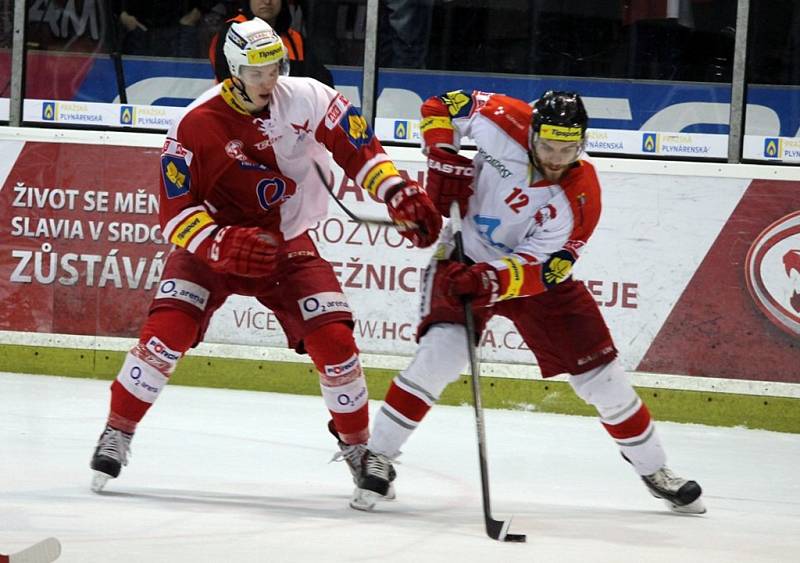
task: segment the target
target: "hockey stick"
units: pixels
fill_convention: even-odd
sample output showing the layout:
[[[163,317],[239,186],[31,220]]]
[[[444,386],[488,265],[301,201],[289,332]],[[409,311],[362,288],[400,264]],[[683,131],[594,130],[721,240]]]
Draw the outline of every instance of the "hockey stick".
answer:
[[[475,323],[470,299],[466,298],[463,301],[472,386],[477,433],[483,507],[486,531],[492,539],[509,542],[526,542],[526,534],[509,534],[508,529],[511,522],[511,518],[505,521],[496,520],[492,517],[490,502],[488,469],[486,449],[485,427],[481,400],[479,363],[476,352],[477,345],[476,338]],[[456,258],[462,264],[466,262],[465,258],[460,213],[458,202],[454,201],[451,205],[450,216],[455,245]]]
[[[50,537],[18,552],[7,555],[0,554],[0,563],[50,563],[56,560],[61,554],[61,544],[56,538]]]
[[[384,226],[397,228],[399,226],[392,221],[387,219],[367,219],[359,217],[352,213],[336,196],[333,190],[333,178],[327,179],[320,165],[315,160],[313,162],[314,167],[320,179],[333,199],[344,212],[349,217],[355,222],[369,225]]]

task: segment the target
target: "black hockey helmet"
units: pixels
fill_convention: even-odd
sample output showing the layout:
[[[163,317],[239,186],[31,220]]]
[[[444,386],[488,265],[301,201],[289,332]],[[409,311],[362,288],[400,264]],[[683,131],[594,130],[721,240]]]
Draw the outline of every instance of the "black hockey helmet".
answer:
[[[588,116],[581,98],[576,92],[547,90],[534,104],[531,125],[531,141],[538,137],[558,141],[570,141],[583,142],[588,124]]]

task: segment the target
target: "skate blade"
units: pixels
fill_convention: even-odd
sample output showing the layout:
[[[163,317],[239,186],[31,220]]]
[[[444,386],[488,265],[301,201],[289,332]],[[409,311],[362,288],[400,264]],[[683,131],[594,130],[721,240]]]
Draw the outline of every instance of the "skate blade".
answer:
[[[105,486],[107,482],[111,477],[104,473],[98,471],[94,471],[94,473],[91,484],[91,490],[96,493],[101,492]]]
[[[706,508],[700,497],[694,501],[686,505],[678,505],[669,501],[664,501],[671,511],[680,514],[706,514]]]
[[[351,497],[349,504],[351,508],[362,511],[373,511],[376,504],[377,500],[386,498],[372,491],[356,487]]]
[[[382,497],[378,496],[379,500],[392,501],[396,500],[396,495],[394,487],[392,483],[390,483],[386,495]],[[358,482],[354,477],[353,482],[356,488],[358,488]]]

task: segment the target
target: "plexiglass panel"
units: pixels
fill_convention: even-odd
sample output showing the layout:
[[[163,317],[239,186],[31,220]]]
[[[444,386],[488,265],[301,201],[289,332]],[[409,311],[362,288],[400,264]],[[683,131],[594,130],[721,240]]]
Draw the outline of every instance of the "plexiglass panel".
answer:
[[[800,163],[800,59],[800,4],[795,0],[751,0],[751,10],[748,49],[748,81],[746,88],[747,112],[743,155],[745,159],[763,160],[775,162]]]
[[[360,88],[363,78],[365,2],[297,2],[290,0],[184,0],[175,2],[76,0],[32,0],[27,3],[25,119],[28,123],[165,130],[191,101],[216,82],[220,66],[212,64],[214,59],[220,59],[223,72],[226,67],[221,52],[223,42],[217,40],[233,22],[258,16],[267,21],[279,32],[288,48],[292,75],[311,76],[339,88],[357,105],[361,104]],[[0,29],[9,44],[14,10],[10,2],[4,2]],[[10,76],[10,51],[0,43],[0,76]]]
[[[401,142],[419,142],[417,123],[419,103],[427,97],[460,88],[502,92],[531,102],[547,89],[574,89],[583,95],[591,118],[589,150],[598,153],[701,158],[726,158],[736,12],[735,2],[718,0],[678,0],[666,2],[599,0],[455,0],[440,2],[429,0],[387,0],[381,3],[380,70],[377,130],[381,136]]]

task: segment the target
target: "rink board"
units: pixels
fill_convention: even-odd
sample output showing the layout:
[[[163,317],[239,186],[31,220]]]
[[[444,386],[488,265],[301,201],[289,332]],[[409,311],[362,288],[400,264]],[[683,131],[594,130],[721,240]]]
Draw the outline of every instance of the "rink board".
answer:
[[[788,167],[596,159],[603,188],[603,216],[574,273],[590,289],[608,322],[626,368],[636,373],[637,383],[662,388],[797,397],[800,376],[800,272],[800,169]],[[0,130],[2,257],[0,261],[0,342],[7,346],[2,369],[22,371],[18,345],[87,350],[86,358],[98,350],[124,350],[136,335],[150,299],[159,288],[159,277],[169,247],[161,241],[157,218],[158,157],[163,138],[157,135],[18,129]],[[393,230],[354,224],[331,201],[330,216],[311,232],[323,256],[332,262],[356,316],[356,340],[373,367],[397,369],[413,354],[420,276],[432,251],[412,248]],[[297,357],[281,351],[286,342],[274,315],[251,298],[233,297],[217,314],[208,331],[203,355],[271,362],[298,361]],[[490,376],[539,379],[534,360],[511,323],[495,318],[482,340],[480,354]],[[337,196],[360,216],[385,217],[383,207],[350,183],[335,166]],[[426,169],[417,149],[388,149],[402,171],[423,182]]]

